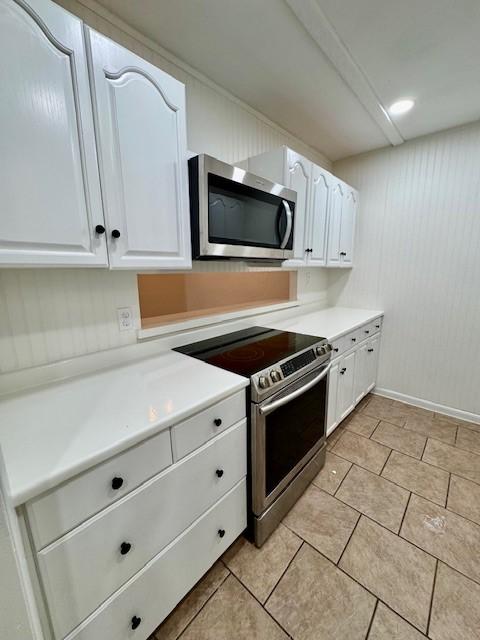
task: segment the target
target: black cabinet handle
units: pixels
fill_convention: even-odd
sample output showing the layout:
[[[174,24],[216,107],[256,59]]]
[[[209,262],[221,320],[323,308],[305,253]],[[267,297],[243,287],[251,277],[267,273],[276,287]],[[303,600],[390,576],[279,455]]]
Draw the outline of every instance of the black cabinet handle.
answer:
[[[119,230],[117,229],[113,229],[111,233],[111,236],[116,239],[120,238],[121,234]]]
[[[131,620],[131,628],[134,630],[138,628],[140,626],[141,622],[141,618],[137,616],[133,616]]]
[[[343,375],[345,374],[343,373],[345,373],[347,369],[346,368],[342,368],[340,371],[340,374]]]
[[[374,326],[378,329],[380,328],[380,325],[378,324]]]
[[[99,235],[101,235],[105,233],[105,228],[104,226],[99,224],[100,225],[96,225],[95,230],[95,232]]]
[[[121,555],[125,555],[128,554],[131,549],[131,543],[126,542],[122,542],[120,546],[120,551]]]
[[[225,531],[224,529],[219,529],[218,532],[219,537],[222,538],[224,537],[226,532]]]
[[[347,253],[343,251],[338,255],[342,256],[346,256],[347,254]]]
[[[339,350],[339,348],[334,348],[333,350],[334,352],[338,352]]]
[[[356,342],[356,338],[351,338],[352,342]]]
[[[216,472],[217,477],[220,478],[224,475],[224,470],[222,469],[217,469]]]
[[[365,334],[369,334],[371,332],[369,330],[365,330]]]
[[[368,349],[368,351],[369,353],[375,351],[373,350],[375,349],[372,348]]]
[[[111,485],[113,490],[117,490],[121,488],[124,482],[123,478],[121,477],[114,477],[112,480]]]
[[[218,418],[214,419],[214,422],[215,426],[220,427],[222,424],[222,420],[221,418]]]

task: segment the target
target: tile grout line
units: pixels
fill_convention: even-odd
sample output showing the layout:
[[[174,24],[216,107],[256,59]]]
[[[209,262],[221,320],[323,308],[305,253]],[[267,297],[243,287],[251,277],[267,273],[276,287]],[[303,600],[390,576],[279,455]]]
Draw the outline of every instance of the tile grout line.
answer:
[[[420,632],[424,633],[416,624],[406,618],[389,604],[383,600],[377,595],[364,585],[357,579],[348,573],[348,572],[338,565],[336,565],[326,556],[321,552],[305,540],[305,544],[318,553],[325,559],[329,562],[333,564],[342,574],[354,582],[378,601],[383,603],[387,608],[391,610],[395,613],[405,622]],[[435,560],[433,556],[430,557]],[[387,530],[391,533],[391,531]]]
[[[378,606],[379,601],[378,596],[377,598],[373,612],[365,638],[365,640],[368,640],[373,624],[373,622],[375,618]]]
[[[385,479],[387,479],[382,476],[382,474],[392,454],[393,450],[394,449],[391,449],[380,471],[377,475],[382,478]]]
[[[222,560],[220,560],[227,570],[227,574],[220,583],[214,590],[199,609],[192,618],[182,630],[176,637],[176,640],[180,640],[187,630],[197,617],[207,604],[213,597],[228,578],[231,574],[230,570],[224,564]],[[189,592],[181,602],[183,602],[198,584],[202,578],[196,583],[196,584]],[[157,639],[156,633],[162,624],[167,620],[169,616],[155,629],[154,634]],[[177,603],[179,604],[171,611],[172,614],[181,603]]]
[[[340,568],[339,565],[342,559],[345,552],[351,541],[363,514],[359,512],[359,516],[345,545],[336,563],[332,563],[336,566]]]
[[[428,618],[427,623],[427,628],[426,633],[427,637],[429,635],[431,620],[433,605],[434,594],[436,586],[436,581],[437,577],[438,567],[440,561],[437,558],[436,562],[433,582],[432,587],[432,591],[430,601]]]
[[[451,484],[452,474],[450,471],[449,474],[447,490],[445,501],[445,508],[447,508],[449,496],[450,486]]]

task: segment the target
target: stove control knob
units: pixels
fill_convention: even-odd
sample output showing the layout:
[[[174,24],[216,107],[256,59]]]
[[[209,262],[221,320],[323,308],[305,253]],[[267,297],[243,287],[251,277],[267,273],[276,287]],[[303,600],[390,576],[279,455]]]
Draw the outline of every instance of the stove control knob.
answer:
[[[322,345],[316,347],[316,352],[317,356],[320,356],[325,355],[326,352],[325,347],[326,346]]]
[[[268,388],[269,386],[269,381],[267,377],[265,376],[260,376],[258,380],[259,387],[263,389]]]
[[[275,383],[280,381],[281,379],[281,374],[279,370],[272,370],[270,373],[270,377],[273,383],[274,382]]]
[[[333,348],[331,344],[327,343],[325,346],[326,353],[327,353],[331,352]]]

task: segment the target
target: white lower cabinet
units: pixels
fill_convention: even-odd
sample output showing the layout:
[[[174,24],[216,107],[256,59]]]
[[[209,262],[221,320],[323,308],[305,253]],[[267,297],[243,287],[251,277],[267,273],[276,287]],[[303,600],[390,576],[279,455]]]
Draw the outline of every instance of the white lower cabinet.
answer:
[[[240,391],[84,473],[30,502],[25,508],[31,551],[35,559],[32,565],[38,589],[39,606],[45,619],[44,640],[68,638],[129,640],[134,637],[145,640],[234,540],[246,527],[247,428],[245,391]],[[112,479],[124,481],[117,489],[126,491],[120,498],[114,495]],[[69,501],[64,524],[57,509]]]
[[[331,342],[334,348],[332,364],[329,377],[327,420],[327,435],[331,434],[334,430],[348,415],[367,393],[373,389],[376,383],[380,342],[381,317]]]
[[[355,370],[356,350],[343,357],[339,366],[339,372],[337,398],[337,410],[338,420],[341,421],[350,413],[354,406],[354,376]]]
[[[246,420],[223,433],[200,450],[167,469],[98,515],[38,553],[37,558],[44,589],[51,613],[52,622],[57,637],[62,638],[84,619],[102,602],[139,570],[168,544],[246,475]],[[92,581],[92,567],[95,567],[95,580]]]
[[[73,632],[66,640],[131,640],[135,638],[146,639],[210,567],[226,550],[246,527],[246,480],[244,479],[228,493],[168,547],[157,556]]]

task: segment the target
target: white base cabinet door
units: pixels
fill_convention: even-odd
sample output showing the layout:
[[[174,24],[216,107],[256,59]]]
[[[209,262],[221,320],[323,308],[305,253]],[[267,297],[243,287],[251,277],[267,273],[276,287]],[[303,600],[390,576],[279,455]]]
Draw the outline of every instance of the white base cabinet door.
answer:
[[[8,266],[106,266],[108,262],[103,226],[104,222],[96,153],[89,83],[82,22],[49,0],[30,0],[26,3],[9,0],[0,0],[0,82],[2,94],[0,106],[0,189],[2,200],[0,216],[0,265]]]
[[[118,268],[153,269],[157,268],[182,269],[191,267],[185,92],[184,85],[154,66],[95,31],[86,28],[90,57],[93,99],[98,141],[100,173],[102,181],[110,267]]]
[[[342,358],[339,367],[339,373],[337,397],[337,412],[339,422],[343,420],[352,410],[354,406],[354,376],[355,368],[356,350]]]
[[[332,364],[329,375],[327,408],[327,436],[334,430],[338,423],[337,415],[337,396],[338,388],[339,366],[339,361]]]
[[[368,393],[375,387],[376,382],[381,334],[376,332],[371,338],[363,339],[361,343],[356,343],[360,336],[376,331],[381,328],[381,320],[377,320],[331,342],[340,357],[336,356],[332,363],[329,376],[327,415],[327,435],[331,434],[336,427],[341,423],[360,401]]]

